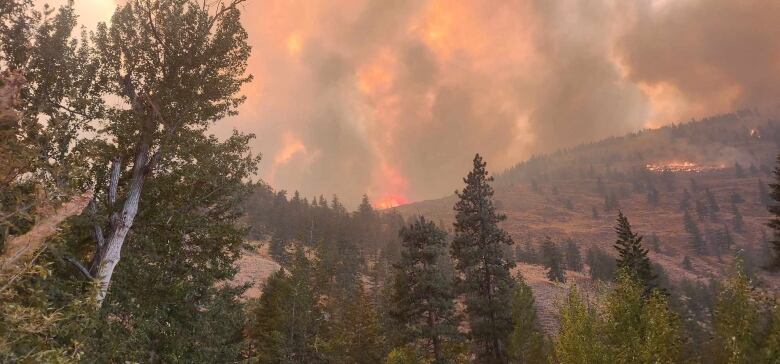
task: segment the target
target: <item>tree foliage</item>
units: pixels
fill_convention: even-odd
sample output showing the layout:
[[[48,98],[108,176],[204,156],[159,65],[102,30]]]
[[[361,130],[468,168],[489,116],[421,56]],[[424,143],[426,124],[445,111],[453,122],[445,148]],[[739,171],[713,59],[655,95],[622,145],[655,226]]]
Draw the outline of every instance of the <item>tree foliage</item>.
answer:
[[[515,264],[504,256],[504,246],[514,244],[509,234],[498,226],[499,222],[504,220],[505,216],[497,213],[492,201],[494,191],[490,184],[492,177],[488,177],[486,164],[477,153],[473,161],[473,169],[464,180],[466,186],[461,192],[457,192],[458,200],[455,205],[455,235],[451,244],[451,253],[455,261],[455,266],[460,276],[458,283],[459,290],[465,295],[465,310],[469,321],[470,335],[478,360],[493,363],[503,363],[508,360],[507,353],[508,339],[513,327],[510,308],[512,295],[514,291],[514,281],[510,275],[510,270]]]

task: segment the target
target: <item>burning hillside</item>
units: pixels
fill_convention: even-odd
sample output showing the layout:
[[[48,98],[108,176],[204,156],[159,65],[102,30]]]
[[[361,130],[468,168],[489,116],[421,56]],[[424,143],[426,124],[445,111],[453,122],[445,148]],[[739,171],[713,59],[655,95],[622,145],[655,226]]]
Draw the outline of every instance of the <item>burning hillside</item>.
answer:
[[[717,165],[705,165],[690,161],[685,161],[673,160],[675,161],[659,162],[646,164],[646,168],[650,171],[655,172],[684,172],[699,173],[708,171],[724,169],[725,165],[721,164]]]

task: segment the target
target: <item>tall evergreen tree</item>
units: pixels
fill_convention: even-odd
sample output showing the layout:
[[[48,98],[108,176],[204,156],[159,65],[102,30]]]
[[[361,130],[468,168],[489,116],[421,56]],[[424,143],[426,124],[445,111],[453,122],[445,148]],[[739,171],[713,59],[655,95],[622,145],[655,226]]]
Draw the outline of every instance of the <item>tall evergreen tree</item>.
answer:
[[[618,216],[616,225],[614,229],[618,238],[614,246],[618,252],[617,265],[618,269],[623,269],[634,277],[644,288],[647,294],[656,286],[655,281],[656,277],[652,270],[651,264],[647,255],[648,251],[642,244],[643,236],[633,232],[630,224],[626,216],[620,211]]]
[[[684,227],[689,236],[688,239],[689,244],[696,252],[700,254],[704,254],[705,250],[705,244],[698,226],[693,218],[687,209],[684,214]]]
[[[262,362],[312,363],[323,362],[323,358],[317,347],[325,321],[321,308],[318,303],[318,293],[312,280],[313,265],[299,249],[295,255],[290,273],[283,269],[273,274],[267,279],[261,297],[250,308],[246,336],[250,346],[248,354],[251,360]]]
[[[385,338],[381,330],[380,319],[376,306],[362,287],[358,286],[351,296],[343,296],[333,297],[328,306],[329,321],[326,326],[323,341],[323,349],[327,363],[344,363],[367,364],[379,363],[385,354],[383,349]]]
[[[451,278],[442,271],[441,262],[447,258],[445,254],[446,233],[432,222],[420,217],[400,231],[403,249],[400,261],[395,267],[396,269],[391,314],[403,329],[405,336],[405,340],[420,348],[433,363],[446,363],[452,358],[445,358],[444,344],[458,336],[458,321],[455,314],[454,295]]]
[[[473,169],[464,180],[466,186],[462,192],[456,192],[459,199],[454,208],[456,212],[455,235],[451,245],[451,253],[456,263],[456,269],[459,273],[458,288],[465,296],[465,311],[468,317],[470,329],[470,337],[474,346],[477,359],[486,363],[506,363],[508,359],[507,344],[513,326],[510,307],[515,285],[509,271],[515,264],[504,256],[504,246],[514,244],[509,234],[497,225],[506,217],[497,213],[493,205],[492,199],[494,192],[489,183],[494,179],[488,175],[486,164],[477,153],[473,161]]]
[[[552,281],[564,283],[566,282],[566,278],[564,257],[561,251],[549,237],[545,239],[542,245],[542,261],[547,270],[546,274],[548,279]]]

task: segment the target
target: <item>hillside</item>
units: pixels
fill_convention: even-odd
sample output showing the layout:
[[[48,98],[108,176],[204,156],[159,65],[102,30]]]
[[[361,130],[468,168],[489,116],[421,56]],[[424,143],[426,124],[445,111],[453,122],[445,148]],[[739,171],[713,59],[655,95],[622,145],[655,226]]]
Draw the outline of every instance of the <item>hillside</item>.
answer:
[[[574,240],[583,253],[595,245],[611,253],[614,240],[613,228],[618,208],[628,216],[635,230],[644,235],[647,245],[652,233],[658,237],[658,246],[650,252],[651,259],[662,266],[673,284],[684,279],[703,282],[723,276],[733,264],[735,255],[742,255],[764,284],[774,289],[778,288],[778,280],[756,269],[766,256],[766,195],[759,185],[766,185],[772,179],[771,171],[778,149],[778,122],[749,111],[742,112],[636,133],[529,159],[495,176],[496,204],[508,218],[502,225],[513,237],[517,247],[536,246],[547,236],[556,242]],[[398,207],[397,211],[406,216],[421,214],[449,226],[454,218],[453,206],[457,198],[453,195],[441,199],[418,202]],[[705,253],[697,253],[691,245],[684,224],[683,199],[689,195],[689,210],[706,242]],[[549,290],[549,283],[535,276],[529,280],[540,303],[543,318],[553,313],[546,305],[563,292],[563,287]],[[726,228],[733,235],[734,246],[722,249],[721,239]],[[744,228],[735,227],[734,205],[742,216]],[[688,256],[693,269],[684,269],[682,261]],[[523,273],[539,270],[521,263]],[[713,196],[717,204],[713,207],[708,195]]]

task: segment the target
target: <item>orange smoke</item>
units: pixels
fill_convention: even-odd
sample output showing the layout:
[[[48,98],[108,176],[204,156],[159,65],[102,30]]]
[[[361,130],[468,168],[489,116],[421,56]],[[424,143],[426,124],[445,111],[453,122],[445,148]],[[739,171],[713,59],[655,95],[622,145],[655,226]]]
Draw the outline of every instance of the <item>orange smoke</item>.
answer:
[[[306,148],[302,141],[290,132],[284,133],[283,142],[283,146],[274,158],[274,166],[280,166],[288,163],[291,158],[296,154],[300,152],[306,153]]]
[[[286,47],[288,52],[291,56],[295,56],[299,55],[303,47],[303,41],[301,36],[299,32],[294,32],[287,37],[286,43]]]

